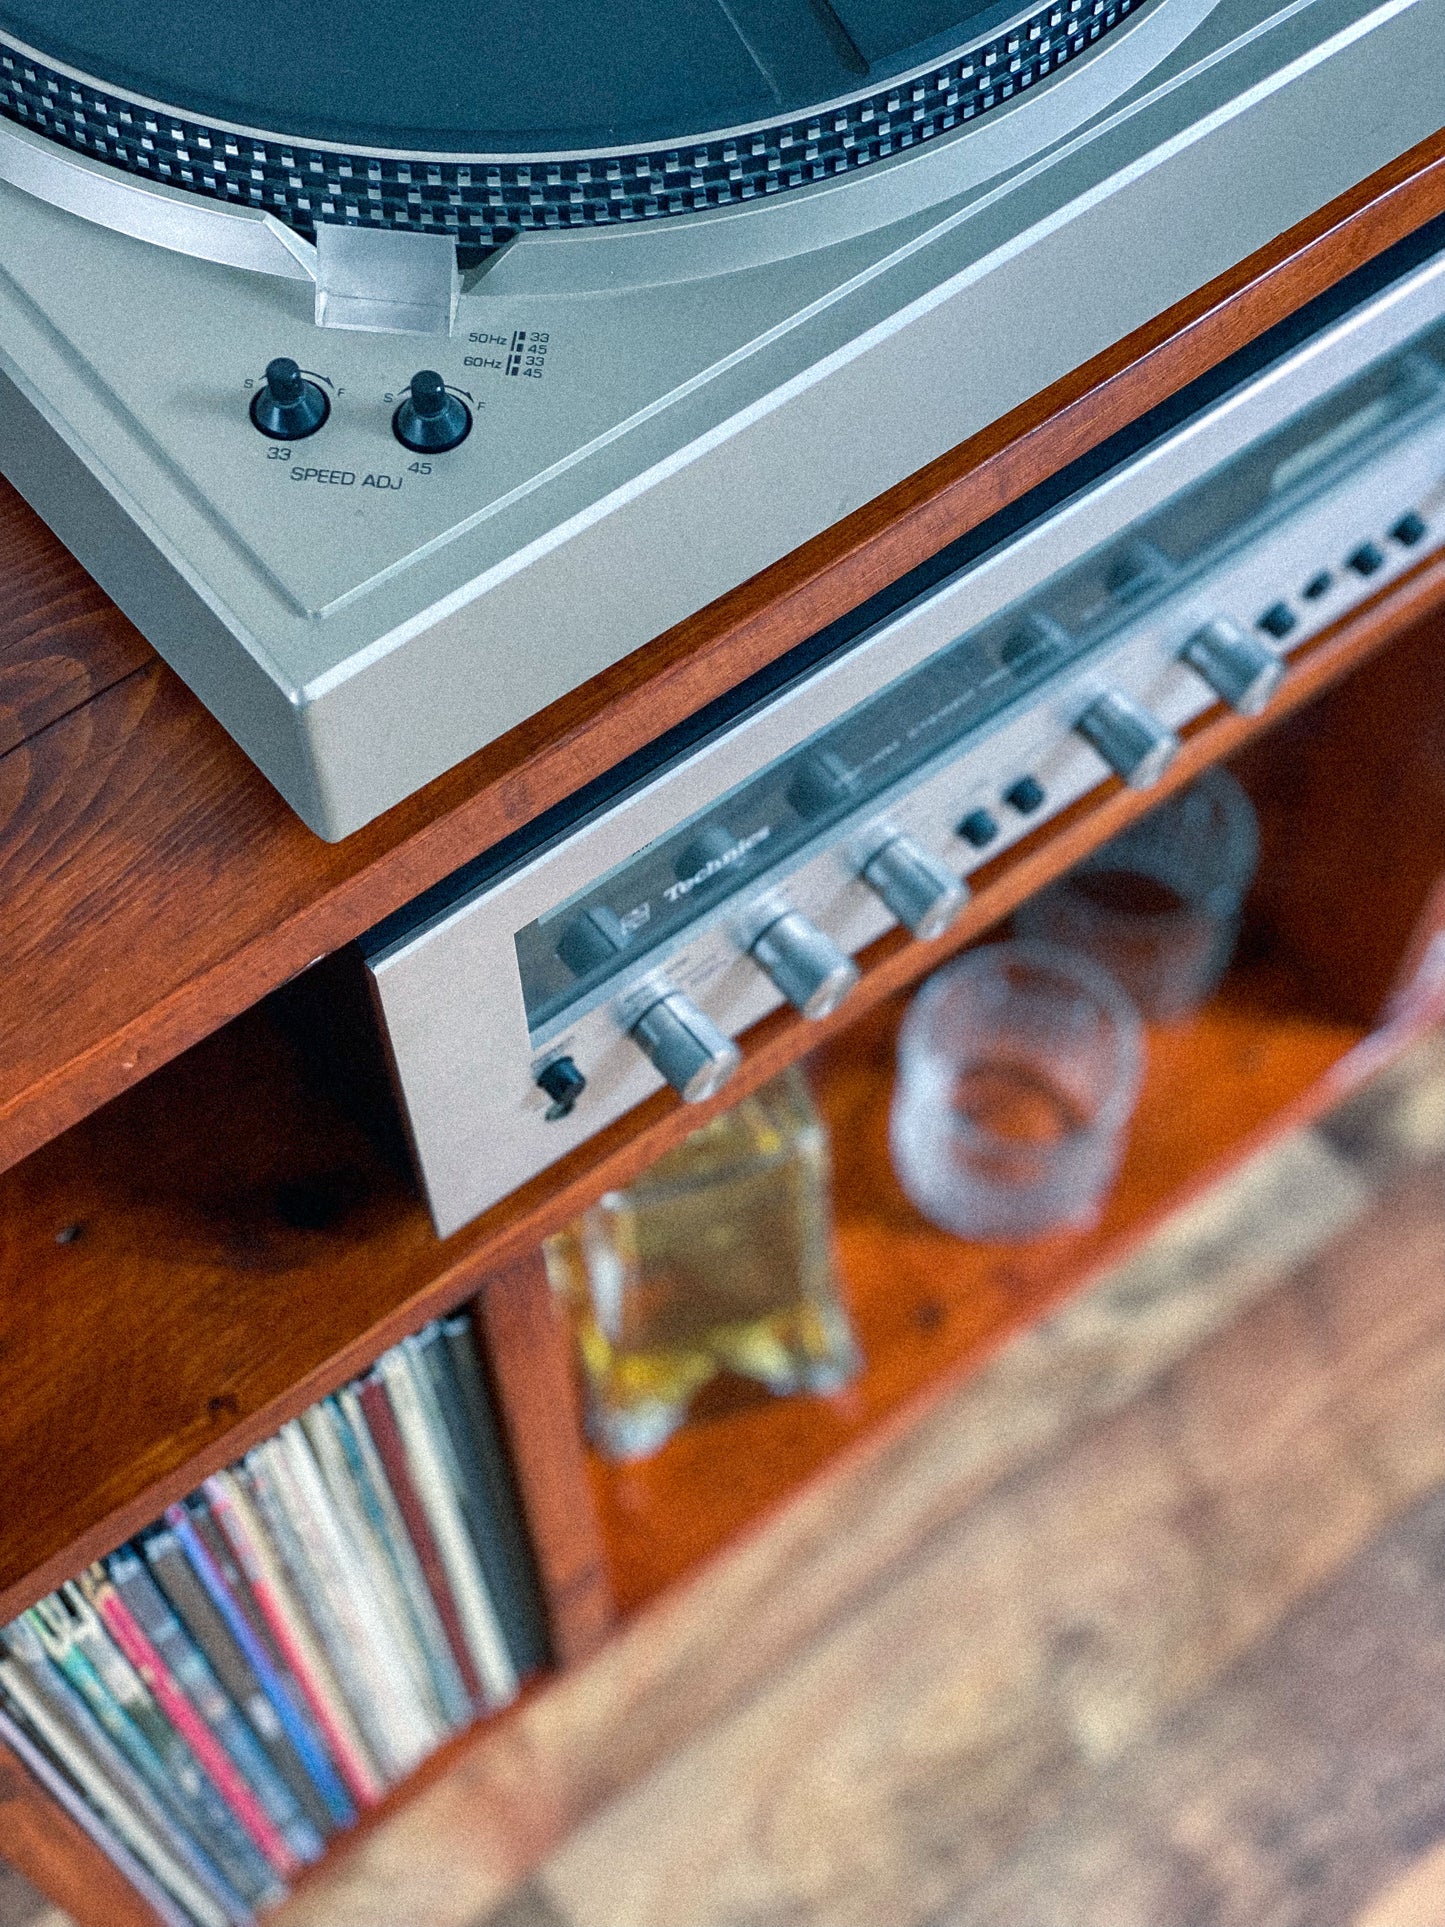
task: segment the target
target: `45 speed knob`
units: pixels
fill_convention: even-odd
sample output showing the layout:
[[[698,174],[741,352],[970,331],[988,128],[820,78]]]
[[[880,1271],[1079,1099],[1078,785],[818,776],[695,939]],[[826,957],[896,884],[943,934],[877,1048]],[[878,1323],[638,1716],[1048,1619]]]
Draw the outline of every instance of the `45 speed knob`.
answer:
[[[393,414],[393,432],[405,447],[417,453],[432,454],[445,453],[460,445],[471,431],[474,419],[464,400],[448,389],[442,376],[434,370],[422,370],[412,376],[408,392]]]

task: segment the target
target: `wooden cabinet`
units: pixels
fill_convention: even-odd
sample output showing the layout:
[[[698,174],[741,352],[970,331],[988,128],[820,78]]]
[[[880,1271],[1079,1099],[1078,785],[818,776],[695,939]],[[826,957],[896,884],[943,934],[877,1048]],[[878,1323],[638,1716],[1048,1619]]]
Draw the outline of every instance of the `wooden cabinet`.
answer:
[[[1263,1139],[1340,1095],[1445,1008],[1445,552],[1431,555],[1297,655],[1284,692],[1259,721],[1214,709],[1191,726],[1168,787],[1228,756],[1260,809],[1265,851],[1242,956],[1218,998],[1186,1025],[1151,1038],[1148,1077],[1121,1180],[1097,1230],[1019,1250],[955,1243],[909,1214],[887,1168],[881,1122],[901,993],[1153,801],[1108,783],[982,871],[964,918],[934,944],[888,935],[867,952],[859,992],[821,1025],[778,1012],[751,1032],[728,1102],[809,1051],[836,1137],[840,1251],[868,1362],[862,1379],[839,1398],[718,1408],[641,1467],[604,1468],[582,1446],[569,1354],[537,1255],[542,1237],[681,1138],[700,1118],[663,1093],[444,1243],[436,1241],[410,1180],[306,1074],[287,1021],[292,979],[471,857],[983,520],[1445,208],[1445,136],[1440,136],[856,515],[511,734],[338,847],[315,840],[11,491],[0,490],[0,1622],[7,1619],[441,1310],[476,1300],[542,1570],[557,1664],[582,1660],[611,1627],[840,1455],[871,1449],[1014,1329],[1121,1253],[1165,1212]],[[152,1919],[18,1759],[0,1752],[0,1850],[83,1922],[109,1927]]]

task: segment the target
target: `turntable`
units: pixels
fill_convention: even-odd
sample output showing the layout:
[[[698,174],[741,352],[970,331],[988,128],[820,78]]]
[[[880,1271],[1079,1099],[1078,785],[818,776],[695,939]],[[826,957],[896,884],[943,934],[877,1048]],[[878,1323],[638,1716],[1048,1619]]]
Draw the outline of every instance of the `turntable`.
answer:
[[[1433,131],[1439,122],[1445,0],[1075,0],[970,10],[965,0],[599,0],[544,9],[237,0],[224,11],[173,0],[0,0],[0,466],[317,832],[337,839],[886,489],[1323,205]]]

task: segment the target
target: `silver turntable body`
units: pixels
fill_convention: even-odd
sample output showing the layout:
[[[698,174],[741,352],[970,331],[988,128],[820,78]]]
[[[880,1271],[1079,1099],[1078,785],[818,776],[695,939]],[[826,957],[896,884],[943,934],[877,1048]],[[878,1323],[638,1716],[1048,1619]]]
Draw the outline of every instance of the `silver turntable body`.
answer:
[[[320,836],[337,839],[894,484],[1404,152],[1440,125],[1445,0],[1139,0],[1064,0],[1017,16],[1018,33],[1074,35],[1073,56],[986,114],[789,193],[686,211],[677,220],[525,231],[462,271],[449,237],[320,220],[313,241],[260,207],[203,198],[174,182],[136,180],[11,118],[0,120],[0,467]],[[321,423],[287,440],[285,411],[258,428],[269,366],[286,357],[320,396]],[[398,438],[428,408],[463,432]],[[899,85],[896,118],[908,127],[909,87]],[[413,376],[439,373],[435,397]]]

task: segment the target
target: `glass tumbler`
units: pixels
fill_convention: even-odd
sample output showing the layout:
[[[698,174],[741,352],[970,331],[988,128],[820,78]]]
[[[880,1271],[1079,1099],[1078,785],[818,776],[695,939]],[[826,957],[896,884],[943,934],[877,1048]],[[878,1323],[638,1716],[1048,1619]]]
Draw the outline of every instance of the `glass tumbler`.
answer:
[[[1258,864],[1259,824],[1247,794],[1227,771],[1212,768],[1189,788],[1174,795],[1019,908],[1012,923],[1016,934],[1084,952],[1106,968],[1149,1020],[1169,1022],[1186,1017],[1210,995],[1225,972],[1237,942],[1242,905]]]
[[[890,1148],[895,1171],[910,1200],[933,1223],[960,1236],[986,1240],[1021,1240],[1094,1223],[1118,1166],[1142,1071],[1142,1030],[1136,1010],[1111,977],[1088,959],[1042,943],[1022,941],[973,950],[928,981],[908,1012],[898,1040],[898,1069],[890,1116]]]
[[[608,1194],[545,1247],[549,1274],[571,1309],[587,1385],[589,1431],[600,1449],[615,1459],[635,1459],[654,1451],[684,1422],[696,1393],[724,1370],[753,1379],[776,1393],[836,1391],[856,1373],[860,1360],[838,1285],[832,1254],[828,1140],[801,1071],[792,1070],[714,1119],[661,1159],[627,1189]]]

